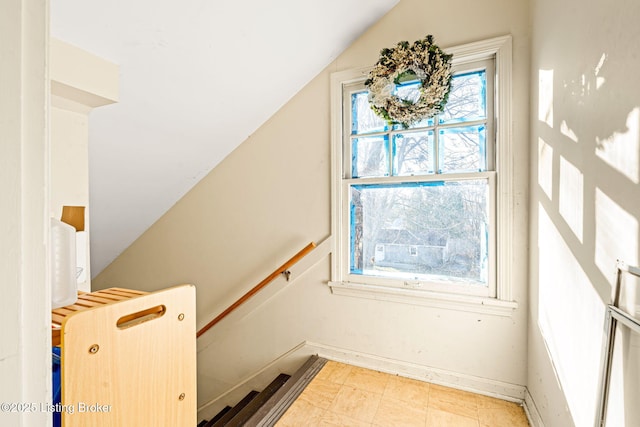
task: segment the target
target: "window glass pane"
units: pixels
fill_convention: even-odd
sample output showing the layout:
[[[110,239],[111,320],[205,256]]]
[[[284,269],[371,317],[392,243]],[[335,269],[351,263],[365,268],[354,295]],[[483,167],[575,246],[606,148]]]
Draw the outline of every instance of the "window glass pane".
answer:
[[[434,135],[433,131],[423,131],[419,132],[403,133],[397,134],[393,137],[394,175],[398,175],[405,176],[410,175],[431,174],[435,172],[434,161]]]
[[[364,177],[389,176],[389,163],[388,135],[372,137],[362,137],[352,139],[352,178]]]
[[[368,91],[362,91],[351,95],[352,113],[352,135],[384,131],[388,129],[386,121],[376,115],[370,106],[368,99]]]
[[[480,126],[469,126],[465,127],[444,129],[439,131],[439,146],[440,168],[440,173],[470,172],[486,171],[486,130],[484,125]]]
[[[350,190],[350,273],[355,274],[411,280],[438,281],[454,281],[487,286],[488,268],[488,216],[489,185],[486,179],[457,181],[417,182],[383,185],[351,185]]]
[[[455,75],[452,79],[452,88],[444,111],[440,116],[440,123],[448,123],[461,122],[486,119],[487,114],[486,97],[486,70]]]

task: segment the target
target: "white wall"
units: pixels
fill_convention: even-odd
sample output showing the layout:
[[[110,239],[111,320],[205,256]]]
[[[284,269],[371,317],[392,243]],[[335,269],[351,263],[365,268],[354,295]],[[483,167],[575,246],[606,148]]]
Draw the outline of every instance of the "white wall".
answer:
[[[596,409],[604,311],[615,275],[616,258],[633,265],[639,262],[638,250],[640,207],[639,189],[640,117],[640,87],[637,83],[640,61],[638,53],[640,3],[633,0],[619,0],[612,2],[573,0],[532,0],[531,155],[531,183],[529,363],[527,384],[547,427],[592,426]],[[638,390],[638,352],[629,352],[631,341],[628,337],[623,343],[627,360],[613,368],[627,376],[625,385],[629,391]],[[639,421],[627,402],[626,424],[620,420],[609,425],[637,425]],[[620,415],[623,402],[619,388],[612,404]],[[627,400],[637,398],[628,393]]]
[[[0,195],[0,277],[3,295],[0,299],[0,320],[3,330],[0,346],[0,402],[11,404],[36,404],[28,410],[0,411],[0,424],[10,426],[43,426],[51,423],[51,414],[40,410],[40,405],[51,401],[51,302],[48,263],[49,219],[51,215],[59,217],[62,204],[88,204],[87,143],[86,125],[89,108],[104,102],[104,97],[96,100],[88,93],[80,93],[76,85],[71,85],[68,72],[62,72],[67,65],[76,74],[78,68],[90,73],[96,69],[87,69],[84,62],[51,66],[49,59],[48,2],[26,0],[11,0],[3,3],[0,18],[0,73],[3,77],[0,88]],[[58,60],[61,52],[55,42],[51,54]],[[54,94],[56,108],[50,108],[50,89]],[[66,87],[54,87],[63,80]],[[49,85],[49,77],[56,79],[53,85]],[[94,72],[89,80],[97,78]]]
[[[48,165],[46,61],[48,46],[48,2],[33,0],[3,0],[0,16],[0,151],[0,279],[3,295],[0,299],[0,323],[2,330],[0,345],[0,403],[46,402],[51,400],[51,367],[49,310],[50,306],[46,272],[47,260],[46,244],[48,233]],[[0,411],[0,424],[4,426],[42,426],[51,423],[49,414],[41,412],[32,413]]]
[[[504,317],[331,295],[327,283],[330,269],[329,256],[285,290],[247,315],[234,317],[203,337],[199,346],[199,401],[203,403],[304,340],[430,368],[435,368],[506,384],[524,385],[526,380],[526,306],[527,224],[529,47],[527,1],[497,0],[464,0],[453,3],[431,1],[403,0],[280,110],[271,119],[218,166],[112,264],[93,281],[94,287],[120,286],[151,290],[185,282],[197,285],[198,325],[204,324],[310,241],[320,242],[330,234],[330,130],[329,79],[332,72],[375,64],[381,48],[394,46],[399,40],[415,40],[432,33],[442,48],[506,34],[513,34],[514,158],[516,169],[514,203],[517,237],[513,266],[516,272],[513,295],[519,306],[512,316]]]
[[[118,102],[118,66],[76,47],[55,39],[50,39],[50,57],[51,101],[50,133],[51,139],[51,172],[50,216],[57,219],[61,218],[63,206],[85,206],[85,230],[79,233],[76,250],[81,253],[79,266],[85,270],[79,278],[78,289],[87,292],[91,292],[90,251],[89,161],[88,157],[89,141],[88,131],[89,117],[91,109]]]

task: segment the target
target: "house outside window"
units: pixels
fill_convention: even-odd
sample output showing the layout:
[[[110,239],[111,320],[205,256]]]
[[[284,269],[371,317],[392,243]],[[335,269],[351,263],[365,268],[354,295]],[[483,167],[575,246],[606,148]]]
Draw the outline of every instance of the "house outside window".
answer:
[[[510,36],[444,50],[453,54],[452,90],[445,110],[440,114],[405,128],[399,125],[390,126],[371,110],[364,82],[369,71],[364,69],[335,73],[332,77],[333,136],[333,209],[334,261],[332,267],[332,288],[354,287],[371,290],[406,289],[428,291],[430,295],[457,295],[510,300],[509,270],[501,259],[510,253],[510,246],[504,237],[512,220],[508,205],[498,195],[510,190],[511,165],[507,155],[511,137],[509,128],[501,120],[510,120]],[[398,92],[405,100],[417,95],[419,82],[407,81],[397,86]]]

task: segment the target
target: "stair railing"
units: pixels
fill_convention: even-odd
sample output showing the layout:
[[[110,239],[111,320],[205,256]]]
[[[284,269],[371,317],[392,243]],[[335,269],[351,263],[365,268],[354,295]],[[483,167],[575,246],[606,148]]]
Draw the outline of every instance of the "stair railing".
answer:
[[[203,327],[196,333],[196,338],[198,338],[223,319],[233,311],[274,280],[280,275],[284,275],[288,281],[290,274],[289,269],[301,259],[305,257],[309,253],[316,247],[315,243],[311,242],[272,273],[264,279],[253,288],[241,297]]]

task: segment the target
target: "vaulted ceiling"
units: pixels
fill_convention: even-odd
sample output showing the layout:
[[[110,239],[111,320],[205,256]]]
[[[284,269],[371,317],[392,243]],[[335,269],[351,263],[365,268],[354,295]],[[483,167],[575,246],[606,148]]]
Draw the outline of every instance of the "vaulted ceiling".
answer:
[[[190,189],[260,126],[361,34],[400,0],[208,0],[138,0],[134,1],[52,0],[50,8],[52,36],[120,65],[120,103],[95,109],[90,115],[89,144],[92,274],[99,273]]]

